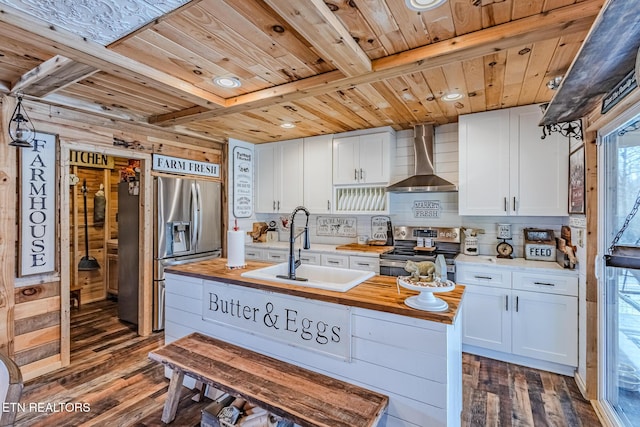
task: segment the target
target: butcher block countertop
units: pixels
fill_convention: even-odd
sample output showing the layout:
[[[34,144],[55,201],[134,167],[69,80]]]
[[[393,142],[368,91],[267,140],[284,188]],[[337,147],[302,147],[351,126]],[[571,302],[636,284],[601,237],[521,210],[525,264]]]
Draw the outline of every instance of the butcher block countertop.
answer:
[[[395,277],[383,276],[374,276],[346,292],[338,292],[247,278],[240,276],[243,272],[272,265],[267,263],[251,261],[247,261],[247,267],[243,269],[228,269],[224,257],[215,259],[175,266],[167,267],[165,272],[181,275],[216,281],[295,296],[348,306],[356,307],[395,314],[447,324],[453,324],[458,315],[464,291],[464,285],[457,285],[453,291],[440,293],[435,295],[450,304],[448,310],[443,312],[431,312],[414,309],[403,304],[406,298],[418,293],[400,287],[399,295]]]
[[[355,243],[351,243],[349,244],[341,245],[334,248],[339,251],[349,251],[370,253],[377,254],[382,254],[393,250],[394,246],[386,246],[366,245],[362,245]]]

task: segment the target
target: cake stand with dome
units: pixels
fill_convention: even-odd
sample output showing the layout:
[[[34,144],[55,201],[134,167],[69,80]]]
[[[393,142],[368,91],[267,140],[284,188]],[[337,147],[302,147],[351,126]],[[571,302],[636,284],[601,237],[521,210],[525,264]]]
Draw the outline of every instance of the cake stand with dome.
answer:
[[[435,297],[434,293],[447,292],[451,291],[455,289],[455,283],[449,280],[443,281],[435,280],[437,281],[426,282],[411,280],[411,276],[401,277],[397,277],[397,284],[407,289],[420,292],[419,295],[409,297],[403,302],[408,306],[419,310],[439,312],[448,310],[448,303],[440,298]]]

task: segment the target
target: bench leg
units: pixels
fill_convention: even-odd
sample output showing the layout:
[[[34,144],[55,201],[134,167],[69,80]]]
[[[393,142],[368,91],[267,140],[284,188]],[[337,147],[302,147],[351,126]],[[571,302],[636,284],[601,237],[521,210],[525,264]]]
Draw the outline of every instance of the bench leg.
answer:
[[[198,393],[193,396],[192,400],[196,402],[201,402],[203,399],[206,392],[206,384],[205,384],[201,381],[196,381],[195,388],[195,390],[198,390]]]
[[[166,402],[163,411],[161,421],[165,423],[171,423],[175,418],[183,385],[184,373],[180,368],[173,368],[173,373],[171,378]]]

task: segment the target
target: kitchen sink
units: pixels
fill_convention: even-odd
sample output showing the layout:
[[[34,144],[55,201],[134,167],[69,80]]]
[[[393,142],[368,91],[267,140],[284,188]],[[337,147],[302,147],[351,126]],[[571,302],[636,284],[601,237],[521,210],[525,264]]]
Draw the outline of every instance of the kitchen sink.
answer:
[[[296,269],[296,277],[309,279],[306,281],[293,280],[276,276],[281,275],[287,275],[288,269],[288,263],[282,263],[242,273],[243,277],[275,282],[322,289],[341,292],[345,292],[366,280],[374,276],[375,272],[339,268],[304,264],[300,266]]]

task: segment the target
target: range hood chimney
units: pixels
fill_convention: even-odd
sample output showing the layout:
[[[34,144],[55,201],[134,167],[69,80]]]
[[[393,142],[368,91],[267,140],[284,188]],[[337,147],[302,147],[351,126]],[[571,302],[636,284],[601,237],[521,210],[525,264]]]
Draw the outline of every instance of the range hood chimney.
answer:
[[[457,191],[456,185],[434,174],[434,125],[426,124],[414,126],[415,174],[408,178],[393,184],[385,189],[389,192],[453,192]]]

